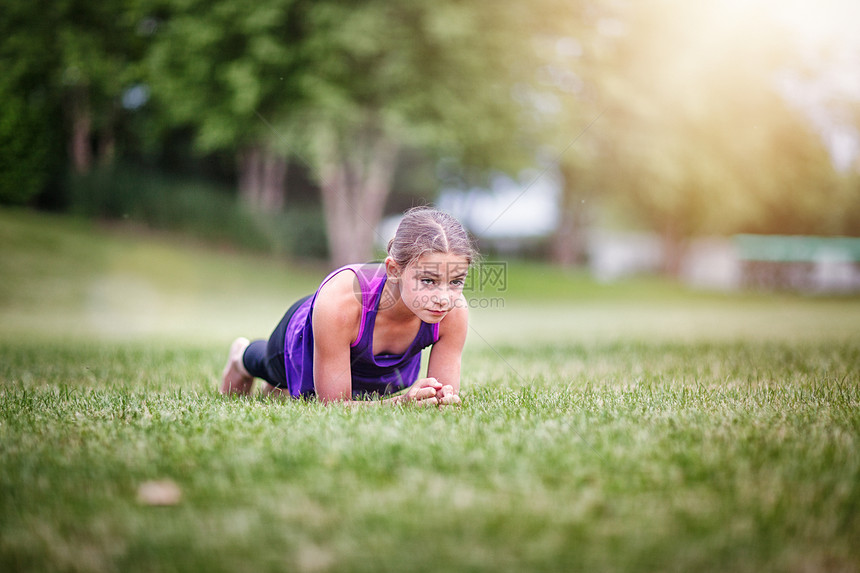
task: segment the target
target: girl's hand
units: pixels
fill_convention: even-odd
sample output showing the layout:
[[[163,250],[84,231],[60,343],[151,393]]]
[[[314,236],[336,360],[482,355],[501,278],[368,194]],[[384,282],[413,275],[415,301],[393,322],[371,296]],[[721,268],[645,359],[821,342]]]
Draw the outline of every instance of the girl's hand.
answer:
[[[453,406],[460,405],[461,401],[459,397],[455,392],[453,386],[449,385],[444,385],[441,389],[436,392],[436,398],[439,406]]]
[[[421,405],[432,406],[438,405],[437,392],[443,390],[443,385],[434,378],[424,378],[416,381],[403,396],[403,402],[410,402]]]

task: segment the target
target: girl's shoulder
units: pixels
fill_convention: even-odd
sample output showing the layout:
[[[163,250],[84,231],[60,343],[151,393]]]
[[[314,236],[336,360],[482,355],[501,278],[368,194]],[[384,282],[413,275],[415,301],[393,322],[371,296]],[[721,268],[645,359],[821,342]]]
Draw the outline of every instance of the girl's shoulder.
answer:
[[[386,275],[386,269],[384,263],[366,263],[364,264],[356,264],[343,266],[331,272],[322,282],[321,287],[332,281],[336,281],[342,285],[350,281],[357,288],[359,284],[363,288],[378,286],[379,282],[385,279]]]
[[[386,277],[386,270],[384,264],[378,263],[366,263],[368,264],[347,265],[335,270],[326,277],[318,290],[318,299],[321,295],[325,298],[336,297],[341,303],[345,303],[350,294],[358,305],[370,303],[370,295],[380,288]]]
[[[318,290],[315,302],[315,307],[321,304],[328,305],[334,305],[340,307],[350,307],[354,306],[360,309],[361,303],[361,297],[357,296],[356,289],[357,275],[353,272],[348,272],[352,269],[343,268],[330,275],[323,283]]]
[[[334,319],[340,325],[353,323],[357,324],[361,317],[362,305],[360,291],[357,296],[355,291],[356,275],[351,272],[343,272],[332,275],[322,284],[317,293],[314,303],[314,314],[323,315],[329,319]]]

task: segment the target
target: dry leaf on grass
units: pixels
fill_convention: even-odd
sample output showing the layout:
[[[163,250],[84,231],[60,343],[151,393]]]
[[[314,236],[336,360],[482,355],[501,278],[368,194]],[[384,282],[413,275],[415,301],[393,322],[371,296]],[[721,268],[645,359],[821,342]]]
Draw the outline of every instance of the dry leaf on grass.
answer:
[[[181,498],[181,491],[178,485],[171,480],[158,480],[156,481],[148,481],[141,484],[138,489],[138,493],[137,497],[139,502],[145,505],[158,506],[169,506],[178,504]]]

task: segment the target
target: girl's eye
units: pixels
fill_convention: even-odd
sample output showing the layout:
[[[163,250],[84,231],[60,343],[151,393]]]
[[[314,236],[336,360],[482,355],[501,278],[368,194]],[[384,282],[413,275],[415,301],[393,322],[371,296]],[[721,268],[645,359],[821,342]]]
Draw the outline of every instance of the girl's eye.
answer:
[[[422,280],[421,278],[421,283],[425,285],[434,285],[436,280],[428,278],[423,278]]]
[[[458,288],[464,286],[464,281],[461,279],[456,279],[451,282],[451,284],[454,286]]]

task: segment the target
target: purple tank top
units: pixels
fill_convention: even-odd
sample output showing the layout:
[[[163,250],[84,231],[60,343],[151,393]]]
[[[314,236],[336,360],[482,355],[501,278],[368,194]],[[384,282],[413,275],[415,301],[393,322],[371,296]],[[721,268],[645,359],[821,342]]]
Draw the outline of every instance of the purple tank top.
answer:
[[[373,331],[386,278],[385,268],[383,264],[347,265],[328,275],[312,297],[303,303],[292,316],[286,330],[285,343],[285,371],[290,394],[294,397],[314,395],[313,368],[314,342],[312,320],[313,308],[320,288],[338,273],[345,271],[355,273],[362,303],[362,311],[358,337],[350,348],[350,356],[353,396],[369,393],[386,394],[398,391],[411,385],[418,379],[422,350],[439,340],[438,323],[432,325],[422,321],[417,335],[404,354],[388,355],[384,354],[374,355],[372,351]]]

